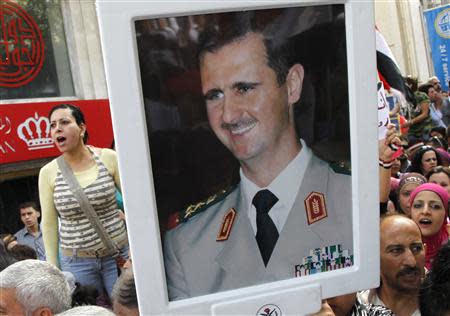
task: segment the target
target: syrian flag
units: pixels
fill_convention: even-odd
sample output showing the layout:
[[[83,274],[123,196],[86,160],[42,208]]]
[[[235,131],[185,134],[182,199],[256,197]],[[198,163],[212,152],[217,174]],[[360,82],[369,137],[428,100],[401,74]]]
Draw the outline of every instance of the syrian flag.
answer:
[[[414,102],[414,96],[411,91],[407,87],[399,67],[392,52],[383,36],[379,31],[377,27],[375,27],[376,31],[376,39],[377,61],[377,67],[380,77],[384,84],[386,89],[391,90],[397,90],[393,93],[399,96],[403,99],[406,97],[410,102]]]

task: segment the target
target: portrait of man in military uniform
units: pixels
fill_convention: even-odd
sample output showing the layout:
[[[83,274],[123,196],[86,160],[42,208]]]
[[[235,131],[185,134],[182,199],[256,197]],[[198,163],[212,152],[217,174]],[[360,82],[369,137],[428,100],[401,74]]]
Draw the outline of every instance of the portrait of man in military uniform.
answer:
[[[199,79],[199,90],[208,124],[207,128],[220,143],[218,148],[225,148],[233,160],[238,162],[230,172],[217,176],[212,172],[208,178],[218,178],[223,187],[212,184],[204,191],[215,188],[211,194],[168,216],[168,227],[163,227],[164,258],[169,300],[176,300],[254,285],[335,270],[351,266],[353,261],[352,208],[348,124],[348,99],[346,82],[345,45],[345,30],[343,26],[343,6],[321,6],[321,8],[295,8],[227,13],[198,17],[189,17],[183,27],[197,22],[196,33],[189,33],[195,40],[196,62],[190,63],[186,57],[161,75],[152,76],[145,73],[150,49],[141,49],[147,44],[144,35],[150,24],[137,24],[139,53],[144,90],[146,75],[153,84],[160,84],[159,96],[171,88],[162,82],[177,84],[176,74],[190,73],[190,80]],[[157,164],[158,149],[151,140],[162,132],[155,129],[148,133],[153,164]],[[160,209],[177,199],[158,200],[158,191],[163,192],[156,179],[158,214],[166,220]],[[336,30],[342,30],[334,43],[324,45],[324,35],[331,37]],[[147,124],[152,130],[152,115],[158,114],[154,102],[147,115]],[[177,60],[177,53],[164,55],[166,60]],[[183,112],[181,118],[170,120],[183,126]],[[187,44],[181,48],[178,40],[179,50],[187,54]],[[215,161],[219,169],[222,162],[227,159]],[[193,83],[185,82],[183,91]],[[154,174],[162,171],[153,166]],[[333,49],[330,54],[325,51],[326,47]],[[317,63],[320,70],[312,71]],[[175,23],[167,21],[167,28]],[[171,102],[185,102],[175,98]],[[209,168],[206,161],[201,168]],[[185,71],[193,67],[195,72]]]

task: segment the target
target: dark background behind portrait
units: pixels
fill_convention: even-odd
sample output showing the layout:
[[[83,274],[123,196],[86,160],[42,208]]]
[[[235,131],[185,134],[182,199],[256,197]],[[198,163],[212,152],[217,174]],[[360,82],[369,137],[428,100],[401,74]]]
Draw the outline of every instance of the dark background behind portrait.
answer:
[[[152,19],[137,21],[135,25],[143,93],[159,220],[162,234],[166,230],[169,215],[179,211],[239,182],[239,164],[229,151],[222,145],[209,127],[202,93],[196,52],[198,38],[206,25],[217,25],[226,18],[227,13]],[[281,28],[286,28],[295,51],[295,59],[305,67],[305,77],[301,99],[295,106],[296,125],[299,137],[303,138],[318,156],[336,165],[350,168],[350,143],[348,101],[348,88],[344,10],[344,5],[326,5],[300,8],[256,10],[257,17],[268,24],[281,21]],[[294,27],[282,24],[294,21]]]

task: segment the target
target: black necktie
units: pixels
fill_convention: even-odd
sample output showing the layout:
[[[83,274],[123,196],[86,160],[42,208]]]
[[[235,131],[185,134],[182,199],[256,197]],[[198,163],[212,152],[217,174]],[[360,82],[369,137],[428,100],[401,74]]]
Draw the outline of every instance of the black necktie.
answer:
[[[257,192],[253,199],[252,204],[255,206],[257,214],[256,219],[257,229],[256,238],[259,249],[263,260],[266,267],[274,248],[278,238],[279,234],[277,228],[268,214],[268,213],[278,200],[278,198],[269,190],[265,189]]]

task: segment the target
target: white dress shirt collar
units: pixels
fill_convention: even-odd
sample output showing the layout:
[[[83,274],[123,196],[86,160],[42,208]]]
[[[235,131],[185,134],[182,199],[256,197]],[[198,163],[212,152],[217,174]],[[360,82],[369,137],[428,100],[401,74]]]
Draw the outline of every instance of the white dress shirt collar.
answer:
[[[240,184],[242,203],[246,208],[251,224],[256,236],[256,210],[252,203],[252,199],[259,190],[266,189],[270,190],[279,200],[270,210],[269,215],[280,233],[295,202],[299,188],[312,155],[310,148],[308,148],[303,140],[301,140],[302,149],[296,156],[267,187],[263,188],[259,187],[247,178],[240,168],[241,183]]]

